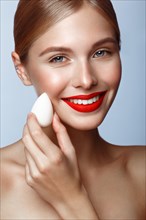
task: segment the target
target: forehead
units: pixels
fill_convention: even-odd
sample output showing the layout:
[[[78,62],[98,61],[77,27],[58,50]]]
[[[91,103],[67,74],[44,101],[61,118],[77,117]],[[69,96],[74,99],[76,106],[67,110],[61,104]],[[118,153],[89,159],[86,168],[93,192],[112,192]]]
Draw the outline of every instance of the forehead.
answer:
[[[98,10],[90,6],[85,5],[76,12],[60,21],[51,27],[34,42],[31,49],[34,50],[40,50],[40,51],[46,48],[46,46],[73,46],[81,44],[81,42],[90,43],[100,40],[103,38],[111,37],[114,38],[114,31],[111,25],[110,24],[103,15],[100,14]]]

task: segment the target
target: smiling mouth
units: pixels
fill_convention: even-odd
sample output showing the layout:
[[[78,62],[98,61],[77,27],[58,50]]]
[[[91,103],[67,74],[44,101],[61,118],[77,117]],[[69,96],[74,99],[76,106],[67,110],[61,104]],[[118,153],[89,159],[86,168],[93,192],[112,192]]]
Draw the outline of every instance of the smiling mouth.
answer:
[[[87,95],[82,95],[74,96],[61,99],[68,105],[75,110],[81,112],[86,112],[84,113],[91,112],[92,112],[96,110],[100,107],[102,103],[104,98],[107,91],[100,91],[102,92],[98,92]]]

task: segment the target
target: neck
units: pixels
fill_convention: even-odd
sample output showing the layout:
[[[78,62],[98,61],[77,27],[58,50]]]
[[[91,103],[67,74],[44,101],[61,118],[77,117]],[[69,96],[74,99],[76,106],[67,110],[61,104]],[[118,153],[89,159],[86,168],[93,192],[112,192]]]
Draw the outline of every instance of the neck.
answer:
[[[73,145],[76,151],[77,156],[79,160],[84,159],[90,158],[95,152],[98,145],[98,142],[100,142],[100,138],[99,133],[97,129],[86,131],[79,131],[72,128],[67,128],[69,135],[71,139]]]
[[[80,167],[81,166],[89,166],[89,164],[94,166],[96,162],[101,164],[109,160],[110,154],[107,146],[108,144],[101,138],[99,134],[98,129],[86,130],[85,131],[77,130],[67,125],[65,125],[66,128],[69,136],[73,145],[75,149],[77,158]],[[57,144],[57,142],[55,134],[51,131],[51,132],[49,130],[49,135],[48,135],[55,144]]]

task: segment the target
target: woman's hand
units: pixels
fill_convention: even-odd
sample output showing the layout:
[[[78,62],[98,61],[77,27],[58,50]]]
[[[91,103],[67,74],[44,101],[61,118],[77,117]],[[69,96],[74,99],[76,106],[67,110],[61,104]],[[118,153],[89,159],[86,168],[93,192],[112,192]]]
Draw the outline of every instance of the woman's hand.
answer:
[[[55,145],[43,131],[38,122],[34,114],[30,113],[28,117],[27,122],[24,128],[23,137],[23,142],[25,146],[26,160],[26,180],[29,186],[31,186],[43,199],[49,203],[56,209],[63,219],[66,219],[70,217],[74,217],[78,218],[79,214],[83,218],[88,219],[95,216],[94,210],[83,188],[80,177],[75,150],[67,133],[66,129],[59,119],[55,112],[53,119],[53,128],[56,134],[58,142],[58,146]],[[79,206],[83,206],[84,209],[86,203],[89,209],[89,218],[86,214],[82,215],[78,213]],[[82,213],[81,209],[79,213]]]
[[[57,138],[59,146],[56,146],[43,131],[37,121],[36,117],[31,113],[28,117],[27,123],[25,126],[23,134],[23,142],[25,146],[26,158],[27,158],[26,167],[26,179],[28,184],[32,187],[48,202],[55,203],[59,201],[66,200],[66,198],[70,197],[71,193],[75,193],[74,191],[80,190],[81,185],[80,180],[77,162],[74,148],[72,144],[65,128],[61,123],[57,115],[55,113],[53,120],[53,127],[56,133]]]

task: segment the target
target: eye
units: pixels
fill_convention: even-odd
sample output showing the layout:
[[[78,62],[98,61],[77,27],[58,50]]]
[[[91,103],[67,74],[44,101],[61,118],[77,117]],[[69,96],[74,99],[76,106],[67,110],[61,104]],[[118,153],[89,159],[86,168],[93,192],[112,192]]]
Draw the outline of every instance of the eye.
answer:
[[[108,54],[110,54],[110,51],[104,50],[100,50],[96,51],[96,52],[93,57],[96,58],[106,56]]]
[[[51,63],[61,63],[66,61],[66,58],[63,56],[57,56],[48,61]]]

